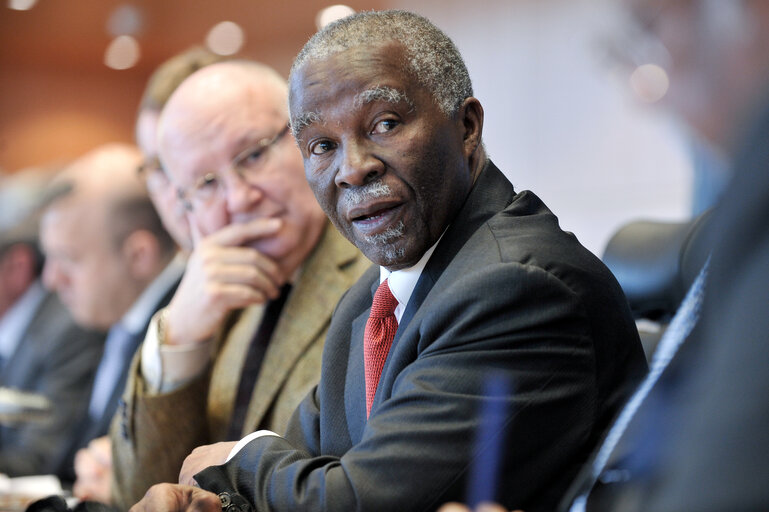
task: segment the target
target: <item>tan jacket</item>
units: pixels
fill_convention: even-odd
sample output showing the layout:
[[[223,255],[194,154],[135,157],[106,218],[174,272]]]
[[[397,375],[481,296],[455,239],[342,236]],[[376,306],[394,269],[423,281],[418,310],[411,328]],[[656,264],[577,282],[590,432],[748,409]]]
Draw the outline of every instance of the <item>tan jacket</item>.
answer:
[[[218,337],[217,350],[210,371],[184,387],[167,394],[155,395],[146,394],[137,356],[127,383],[124,401],[117,413],[111,429],[114,475],[112,486],[113,503],[124,510],[141,499],[150,486],[160,482],[176,482],[184,458],[197,446],[225,440],[233,408],[243,362],[250,342],[261,320],[262,306],[253,306],[229,316]],[[305,263],[300,277],[289,296],[274,331],[260,370],[245,421],[244,434],[260,429],[268,429],[282,434],[297,405],[318,382],[323,345],[333,310],[342,295],[372,263],[329,224],[315,250]]]

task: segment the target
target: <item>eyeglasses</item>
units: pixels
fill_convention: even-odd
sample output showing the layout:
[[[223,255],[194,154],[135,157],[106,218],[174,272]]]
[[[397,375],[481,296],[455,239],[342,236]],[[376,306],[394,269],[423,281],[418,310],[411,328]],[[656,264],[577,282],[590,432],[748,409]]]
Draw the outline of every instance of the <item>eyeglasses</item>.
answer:
[[[247,149],[234,158],[229,169],[231,170],[249,185],[257,185],[261,174],[268,159],[269,150],[279,142],[290,130],[287,124],[280,132],[271,138],[263,139]],[[222,197],[224,192],[224,181],[218,173],[210,172],[199,178],[191,187],[186,189],[178,188],[178,195],[187,209],[192,210],[194,206],[202,207],[208,205],[218,197]]]
[[[140,176],[146,176],[150,174],[158,171],[162,171],[162,167],[160,162],[157,157],[152,157],[142,162],[137,168],[137,174]]]
[[[157,157],[148,159],[138,166],[137,171],[138,174],[144,181],[148,190],[152,193],[158,194],[162,192],[166,187],[170,186],[170,181]]]

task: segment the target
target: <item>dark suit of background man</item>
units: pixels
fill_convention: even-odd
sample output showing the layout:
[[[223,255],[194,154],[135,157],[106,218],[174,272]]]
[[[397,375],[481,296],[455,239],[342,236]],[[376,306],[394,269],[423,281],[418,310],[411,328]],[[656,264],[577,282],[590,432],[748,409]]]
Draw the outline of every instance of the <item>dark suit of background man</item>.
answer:
[[[257,510],[429,510],[449,499],[462,499],[472,459],[490,456],[497,437],[503,436],[513,456],[504,461],[498,497],[505,505],[550,511],[625,397],[627,381],[643,375],[645,364],[638,336],[620,288],[608,270],[570,234],[559,229],[557,219],[531,191],[518,193],[487,157],[481,142],[483,110],[473,91],[463,62],[452,42],[426,19],[406,12],[389,12],[354,14],[314,35],[294,62],[290,79],[291,125],[304,158],[305,173],[318,201],[337,228],[381,268],[366,272],[338,304],[326,341],[320,385],[299,405],[284,438],[269,434],[249,440],[228,463],[195,475],[200,486],[250,502]],[[364,366],[364,333],[375,290],[383,280],[397,300],[397,330],[368,413]],[[497,372],[510,381],[513,391],[497,402],[505,407],[503,427],[475,446],[472,439],[479,426],[485,376]],[[219,508],[217,495],[181,486],[157,486],[136,509],[161,509],[180,496]],[[201,466],[222,461],[231,447],[215,445],[193,451],[181,473],[184,481]]]
[[[137,171],[143,180],[150,198],[166,230],[179,247],[178,261],[185,261],[192,242],[185,209],[170,179],[159,163],[156,139],[157,124],[161,109],[170,95],[183,80],[198,69],[221,59],[218,55],[200,48],[194,47],[165,62],[151,75],[142,97],[136,123],[136,142],[144,159]],[[76,498],[115,504],[119,509],[122,503],[121,498],[131,499],[127,492],[122,492],[121,485],[113,485],[114,474],[113,467],[114,460],[128,458],[121,454],[113,454],[115,446],[109,439],[103,439],[89,444],[89,449],[80,451],[76,468],[77,478],[73,488]],[[121,425],[111,431],[122,438],[126,431]],[[154,473],[143,467],[142,476],[152,480]],[[123,402],[127,411],[129,399]],[[126,381],[128,386],[131,381],[130,376]],[[154,464],[153,468],[163,465]]]
[[[27,211],[27,217],[17,224],[0,229],[0,386],[39,394],[47,398],[51,405],[51,416],[41,422],[3,424],[0,428],[0,472],[10,476],[51,473],[56,470],[54,460],[59,446],[69,443],[79,435],[79,422],[87,404],[94,374],[102,352],[104,338],[103,334],[79,328],[56,296],[44,288],[40,279],[43,263],[43,258],[38,245],[38,214],[21,205],[18,198],[8,197],[7,201],[17,205],[19,210]],[[41,184],[33,201],[38,204],[43,197]],[[13,185],[3,185],[12,191]]]
[[[136,169],[142,156],[134,146],[111,144],[96,149],[77,160],[55,178],[53,186],[59,193],[45,210],[41,223],[41,241],[46,257],[43,278],[47,287],[54,289],[79,325],[108,331],[104,351],[97,369],[85,416],[80,426],[80,435],[74,444],[61,446],[58,473],[65,480],[74,481],[73,459],[76,450],[106,434],[124,387],[129,364],[143,337],[152,314],[168,301],[184,268],[174,262],[175,245],[164,229]]]
[[[704,261],[713,250],[704,277],[704,295],[696,281],[659,346],[649,376],[659,375],[641,386],[600,448],[565,497],[560,510],[630,512],[704,512],[769,510],[769,428],[769,401],[765,398],[769,387],[769,316],[765,313],[769,299],[769,60],[769,4],[763,0],[716,2],[704,0],[626,0],[634,24],[638,47],[628,47],[627,63],[636,66],[650,62],[664,67],[670,78],[670,89],[659,103],[717,151],[727,156],[733,178],[723,197],[687,249],[686,260]],[[646,55],[650,60],[639,61],[632,59],[650,47],[663,51]],[[464,506],[448,505],[440,512],[470,512]]]
[[[769,314],[769,64],[769,3],[759,0],[725,2],[657,0],[634,0],[629,3],[638,22],[669,52],[670,96],[663,99],[668,108],[728,157],[734,177],[704,230],[712,251],[700,317],[696,326],[636,414],[603,473],[623,476],[609,485],[597,486],[587,499],[587,511],[742,511],[769,510],[769,399]]]

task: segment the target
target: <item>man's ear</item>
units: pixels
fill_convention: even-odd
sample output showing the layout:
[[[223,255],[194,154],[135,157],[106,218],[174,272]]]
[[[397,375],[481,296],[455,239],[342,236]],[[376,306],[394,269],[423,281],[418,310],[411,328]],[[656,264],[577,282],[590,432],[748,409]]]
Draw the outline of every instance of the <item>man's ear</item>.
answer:
[[[150,231],[141,229],[130,233],[123,242],[121,250],[126,261],[134,278],[145,280],[152,280],[159,270],[158,267],[161,261],[161,248],[158,240]]]
[[[471,159],[476,155],[481,144],[484,115],[483,108],[478,99],[471,97],[465,99],[460,107],[458,114],[463,127],[463,145],[465,158]]]
[[[17,297],[24,293],[29,286],[36,278],[36,257],[32,248],[22,243],[18,243],[7,249],[2,259],[2,263],[4,268],[7,272],[6,286],[10,288],[9,292],[13,295]]]

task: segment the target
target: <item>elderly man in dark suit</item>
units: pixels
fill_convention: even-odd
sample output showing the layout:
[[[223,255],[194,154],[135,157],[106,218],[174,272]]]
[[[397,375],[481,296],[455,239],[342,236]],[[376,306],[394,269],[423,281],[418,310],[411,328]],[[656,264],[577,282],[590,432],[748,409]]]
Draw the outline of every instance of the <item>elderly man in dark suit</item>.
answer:
[[[454,43],[427,20],[411,13],[392,11],[354,15],[324,29],[310,40],[293,65],[290,81],[291,125],[304,159],[305,174],[321,206],[338,229],[376,263],[341,300],[334,315],[324,351],[321,383],[298,407],[284,437],[261,431],[235,445],[214,445],[193,451],[181,473],[183,483],[189,483],[195,471],[232,455],[229,462],[194,475],[197,483],[221,496],[186,486],[157,486],[135,509],[184,509],[189,504],[216,508],[234,502],[262,510],[424,510],[463,496],[472,459],[490,457],[503,439],[512,454],[499,468],[507,484],[498,495],[503,504],[550,511],[626,396],[626,383],[644,373],[645,363],[638,336],[620,288],[610,272],[571,235],[560,229],[556,218],[532,192],[518,192],[486,156],[481,140],[484,114]],[[491,401],[503,411],[497,428],[475,445],[472,439],[482,422],[479,410]],[[488,399],[483,386],[489,374],[496,374],[513,389]]]
[[[91,151],[77,160],[56,176],[52,184],[54,196],[43,213],[40,231],[41,243],[46,256],[43,278],[45,285],[55,291],[79,325],[108,331],[103,354],[95,375],[85,417],[80,426],[79,439],[70,445],[59,445],[59,465],[57,472],[64,480],[73,481],[75,452],[106,434],[124,388],[131,360],[143,337],[152,314],[168,302],[183,270],[183,265],[174,259],[176,246],[164,228],[136,171],[141,155],[135,147],[122,144],[107,144]]]

